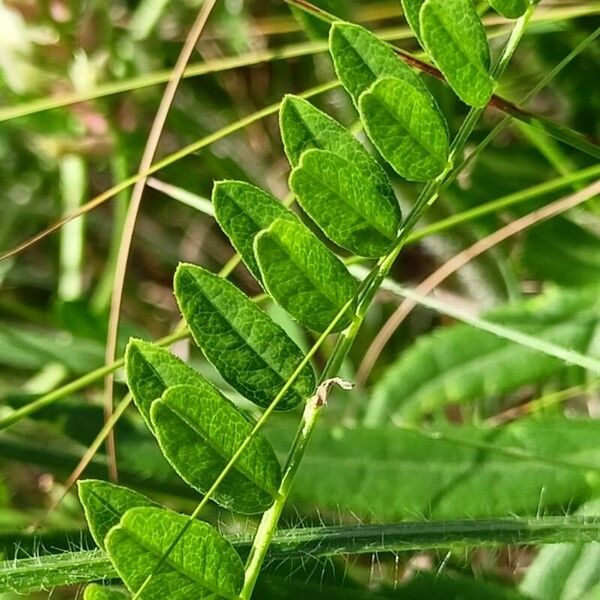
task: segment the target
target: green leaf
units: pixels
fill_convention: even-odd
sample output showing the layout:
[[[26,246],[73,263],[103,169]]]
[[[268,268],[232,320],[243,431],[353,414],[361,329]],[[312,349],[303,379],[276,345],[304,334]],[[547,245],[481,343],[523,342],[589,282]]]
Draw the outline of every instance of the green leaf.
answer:
[[[542,549],[528,569],[519,589],[530,598],[537,600],[564,600],[585,598],[591,600],[599,597],[597,593],[600,589],[600,543],[596,542],[584,544],[572,544],[564,543],[552,545]],[[600,501],[594,500],[580,507],[576,514],[592,518],[600,514]]]
[[[356,281],[350,274],[341,260],[337,257],[301,223],[278,219],[266,230],[260,233],[255,240],[255,251],[265,288],[274,299],[301,324],[310,329],[321,332],[325,330],[348,301],[352,299],[357,289]],[[351,307],[338,322],[333,331],[340,331],[349,325],[352,315]]]
[[[217,220],[248,268],[255,277],[260,281],[261,275],[254,255],[253,246],[254,237],[262,230],[267,228],[277,219],[296,220],[295,216],[275,198],[258,187],[239,181],[219,181],[213,186],[212,200],[215,210]]]
[[[166,388],[175,385],[185,384],[194,385],[202,385],[205,380],[199,373],[165,349],[151,343],[136,339],[131,339],[127,347],[125,355],[125,363],[128,384],[137,407],[151,431],[152,425],[150,417],[150,409],[153,401],[161,397]]]
[[[359,103],[361,117],[368,135],[381,154],[400,175],[411,181],[426,181],[435,177],[447,166],[449,151],[449,138],[445,119],[437,107],[431,103],[428,95],[404,81],[393,78],[385,78],[379,80],[366,92],[361,95]]]
[[[134,508],[125,513],[119,525],[111,530],[106,541],[108,553],[119,574],[131,592],[136,593],[149,576],[153,575],[139,597],[143,600],[183,600],[219,597],[236,600],[243,584],[244,570],[241,560],[230,543],[208,524],[194,520],[157,570],[163,556],[189,521],[188,517],[162,508]]]
[[[334,152],[322,150],[309,150],[304,153],[300,163],[292,172],[290,178],[290,187],[296,195],[300,204],[332,241],[360,256],[377,257],[384,255],[395,240],[399,223],[394,217],[396,212],[391,205],[381,202],[376,188],[363,176],[363,172],[355,165]]]
[[[196,342],[224,379],[246,398],[262,407],[269,405],[302,361],[303,353],[284,331],[232,284],[200,267],[188,264],[180,264],[175,275],[174,285],[176,298]],[[315,388],[315,375],[310,365],[306,365],[278,405],[279,411],[293,408],[312,395]]]
[[[317,109],[305,100],[287,95],[282,104],[280,115],[280,125],[285,151],[292,167],[297,167],[304,153],[311,149],[329,151],[349,163],[361,173],[361,183],[378,196],[377,201],[379,210],[388,224],[390,230],[397,231],[401,218],[401,212],[390,182],[384,170],[379,164],[351,134],[335,120]],[[319,220],[320,212],[309,215],[323,228]],[[325,230],[326,234],[331,237],[330,232]]]
[[[563,286],[586,286],[600,283],[600,235],[565,218],[556,217],[531,228],[523,241],[521,258],[528,271],[537,278],[554,282]]]
[[[415,34],[417,40],[421,43],[420,10],[425,1],[426,0],[401,0],[404,15],[408,24]]]
[[[105,538],[111,528],[117,525],[125,512],[131,508],[138,507],[148,507],[157,506],[157,504],[141,494],[130,489],[112,484],[105,481],[88,479],[78,482],[79,497],[82,504],[91,533],[98,546],[103,549],[105,548]]]
[[[326,426],[321,425],[316,429],[296,477],[290,500],[300,510],[334,511],[366,517],[371,522],[420,518],[427,519],[486,518],[513,515],[532,516],[556,513],[560,516],[570,508],[597,496],[600,491],[599,450],[600,422],[591,420],[572,421],[557,419],[518,422],[502,428],[494,429],[470,426],[442,427],[430,431],[409,429]],[[289,448],[290,428],[281,426],[269,430],[269,437],[278,454],[285,456]]]
[[[125,600],[130,597],[130,596],[123,591],[113,587],[108,587],[96,584],[90,584],[85,589],[83,597],[84,600]]]
[[[420,26],[422,38],[426,49],[442,72],[457,95],[468,105],[482,107],[487,104],[494,90],[494,83],[490,75],[490,50],[485,31],[473,4],[472,0],[426,0],[420,11]]]
[[[393,77],[404,81],[428,96],[431,103],[436,103],[417,73],[401,60],[391,46],[366,29],[358,25],[349,23],[334,23],[331,29],[329,44],[332,57],[337,76],[344,87],[352,97],[357,106],[361,94],[370,88],[377,79],[384,77]]]
[[[227,399],[211,384],[205,381],[202,386],[191,386],[179,385],[167,389],[160,400],[154,402],[151,412],[153,424],[161,449],[174,468],[185,481],[202,493],[206,493],[253,428],[253,424]],[[264,512],[272,503],[280,483],[280,466],[270,444],[261,437],[254,437],[212,497],[219,504],[233,511],[246,514]]]
[[[515,19],[521,16],[526,12],[528,4],[527,0],[489,0],[489,4],[499,13],[506,18]]]
[[[519,345],[468,325],[459,324],[444,328],[422,337],[393,363],[375,387],[365,420],[372,425],[390,420],[413,420],[448,404],[471,402],[513,393],[525,386],[547,381],[563,374],[568,367],[562,360]],[[568,291],[556,291],[537,298],[497,309],[485,316],[488,320],[587,355],[600,356],[600,348],[592,346],[594,333],[599,323],[598,287]]]

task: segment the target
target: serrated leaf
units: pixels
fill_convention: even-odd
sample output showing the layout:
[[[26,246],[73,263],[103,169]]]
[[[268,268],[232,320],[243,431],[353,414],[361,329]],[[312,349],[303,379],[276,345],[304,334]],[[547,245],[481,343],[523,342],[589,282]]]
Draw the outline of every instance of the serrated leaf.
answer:
[[[372,521],[398,521],[406,519],[440,519],[504,517],[514,515],[535,517],[540,514],[563,514],[568,509],[597,496],[600,489],[600,478],[597,466],[600,460],[600,422],[592,420],[541,419],[522,421],[500,428],[487,428],[471,426],[444,426],[420,430],[386,427],[362,427],[318,426],[297,474],[290,501],[301,510],[319,508],[367,517]],[[290,428],[282,426],[269,430],[269,438],[277,452],[285,456],[289,447]]]
[[[449,150],[449,138],[445,119],[437,107],[431,103],[428,96],[404,81],[393,78],[385,78],[379,80],[366,92],[361,95],[359,102],[361,117],[368,135],[381,154],[400,175],[411,181],[426,181],[435,177],[447,166]]]
[[[487,104],[494,90],[494,83],[489,72],[491,63],[489,46],[484,28],[475,9],[472,0],[426,0],[420,11],[420,25],[421,35],[426,49],[445,76],[448,82],[455,92],[466,104],[481,108]]]
[[[138,507],[153,507],[158,505],[143,495],[128,488],[115,485],[105,481],[89,479],[78,482],[79,497],[83,507],[91,534],[99,547],[105,550],[105,538],[111,528],[117,525],[125,512],[131,508]]]
[[[447,327],[420,338],[418,342],[399,357],[375,386],[366,419],[370,425],[394,419],[416,419],[431,411],[452,403],[464,403],[500,396],[518,391],[523,386],[547,381],[564,373],[567,365],[559,359],[518,345],[468,325],[459,324]],[[599,356],[600,348],[591,348],[594,333],[599,323],[598,288],[579,288],[573,291],[553,292],[534,299],[497,309],[485,316],[488,320],[560,345],[587,355]]]
[[[85,589],[83,597],[84,600],[125,600],[130,597],[127,593],[116,588],[112,587],[108,587],[96,584],[90,584]]]
[[[155,431],[162,451],[174,468],[185,481],[202,493],[206,493],[253,428],[253,424],[211,384],[206,382],[201,386],[175,386],[166,390],[161,399],[154,401],[151,412]],[[249,514],[264,512],[272,503],[280,483],[280,466],[270,444],[261,437],[255,436],[211,498],[219,504],[238,513]]]
[[[370,190],[374,190],[378,197],[379,210],[389,225],[390,230],[397,231],[401,220],[401,212],[390,182],[384,170],[379,164],[351,134],[335,120],[317,109],[305,100],[292,96],[286,96],[282,104],[280,115],[280,126],[285,151],[292,167],[297,167],[304,153],[309,150],[327,150],[353,165],[355,169],[361,172],[361,181]],[[309,215],[321,226],[318,220],[319,213]],[[330,237],[329,232],[324,232]]]
[[[408,24],[415,34],[417,39],[421,44],[420,12],[420,10],[425,1],[426,0],[401,0],[404,15]]]
[[[322,150],[309,150],[304,153],[300,163],[292,172],[290,178],[290,186],[302,207],[333,242],[359,256],[378,257],[386,253],[396,238],[398,223],[393,217],[394,212],[389,205],[381,203],[376,189],[369,181],[364,179],[362,171],[353,164],[333,152]]]
[[[176,272],[174,282],[175,294],[183,315],[197,344],[226,381],[247,399],[263,407],[270,404],[303,359],[303,353],[284,331],[246,296],[232,284],[200,267],[181,263]],[[293,408],[312,395],[315,388],[315,375],[310,365],[306,365],[278,405],[279,411]]]
[[[358,25],[349,23],[334,23],[331,29],[329,44],[332,57],[337,76],[344,87],[352,97],[357,107],[360,95],[371,87],[376,80],[383,77],[392,77],[400,79],[426,94],[433,104],[433,98],[417,73],[401,60],[389,44],[383,41],[366,29]]]
[[[500,14],[506,18],[515,19],[521,16],[526,12],[528,4],[527,0],[489,0],[489,4]]]
[[[256,256],[266,290],[278,303],[300,323],[310,329],[320,332],[325,330],[348,301],[352,299],[357,289],[356,281],[350,274],[341,260],[337,257],[301,223],[282,220],[276,220],[269,228],[258,235],[254,242]],[[339,331],[348,326],[353,314],[350,307],[331,331]]]
[[[158,569],[159,562],[188,522],[189,517],[161,508],[134,508],[125,513],[119,525],[111,530],[106,541],[107,551],[117,571],[131,592],[136,593],[149,576],[153,575],[140,596],[140,600],[188,600],[192,598],[224,598],[236,600],[243,584],[244,570],[241,560],[230,543],[208,524],[194,520]]]
[[[275,219],[285,219],[295,221],[295,216],[274,197],[256,186],[240,181],[219,181],[213,186],[212,200],[215,210],[217,220],[248,268],[255,277],[260,281],[261,275],[254,255],[253,246],[254,237],[262,230],[268,228]]]
[[[150,417],[150,409],[153,401],[161,397],[166,388],[174,385],[187,384],[191,385],[202,384],[204,378],[192,368],[167,350],[151,343],[136,339],[131,339],[127,347],[125,355],[125,363],[128,385],[137,407],[151,431],[152,425]]]

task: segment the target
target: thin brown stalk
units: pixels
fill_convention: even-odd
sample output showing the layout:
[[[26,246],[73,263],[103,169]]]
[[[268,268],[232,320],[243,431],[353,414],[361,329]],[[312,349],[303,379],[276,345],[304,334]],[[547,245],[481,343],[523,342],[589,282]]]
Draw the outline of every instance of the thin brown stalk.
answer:
[[[422,296],[427,295],[453,274],[469,262],[498,244],[515,235],[543,221],[558,215],[600,194],[600,179],[580,191],[551,203],[512,222],[457,254],[424,280],[416,289],[416,293]],[[357,385],[364,386],[383,349],[391,337],[417,304],[414,300],[404,299],[380,330],[368,349],[360,366],[356,376]]]
[[[206,0],[203,4],[185,42],[164,92],[152,125],[137,174],[147,172],[151,167],[166,120],[169,111],[188,62],[217,0]],[[142,177],[135,182],[123,229],[123,233],[115,266],[114,281],[109,318],[105,358],[106,365],[114,362],[123,288],[134,229],[147,177]],[[107,438],[107,454],[110,479],[116,481],[118,477],[114,434],[111,430]],[[114,376],[111,372],[105,379],[105,401],[104,405],[105,421],[110,420],[113,410],[113,390]]]

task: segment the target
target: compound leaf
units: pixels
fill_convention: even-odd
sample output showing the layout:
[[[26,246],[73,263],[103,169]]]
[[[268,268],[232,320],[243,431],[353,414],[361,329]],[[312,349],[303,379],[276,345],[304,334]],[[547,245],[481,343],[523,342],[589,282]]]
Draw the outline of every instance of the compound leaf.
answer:
[[[362,171],[353,164],[333,152],[322,150],[309,150],[303,154],[301,162],[292,172],[290,178],[290,186],[302,207],[320,227],[330,239],[340,246],[360,256],[378,257],[386,253],[395,239],[399,223],[394,217],[396,213],[390,205],[381,202],[377,190],[369,181],[364,179]]]
[[[137,407],[151,431],[152,425],[150,417],[150,409],[153,401],[161,397],[167,387],[180,384],[201,385],[204,380],[202,376],[184,362],[165,349],[151,343],[136,339],[131,339],[127,347],[125,357],[125,363],[128,385],[132,394]]]
[[[385,78],[379,80],[366,92],[361,95],[359,103],[361,116],[369,137],[382,155],[399,174],[409,180],[416,181],[426,181],[438,175],[447,165],[449,150],[448,132],[445,120],[438,107],[430,102],[428,95],[402,80],[393,78]]]
[[[472,0],[426,0],[420,11],[420,25],[421,35],[426,49],[442,72],[457,95],[468,105],[479,107],[485,106],[493,93],[494,83],[489,72],[491,63],[489,46],[485,31],[473,4]]]
[[[336,256],[301,223],[284,220],[276,220],[271,226],[256,237],[254,247],[265,288],[274,299],[301,324],[310,329],[320,332],[325,330],[348,301],[354,296],[357,286],[355,280],[350,274],[340,259]],[[332,331],[339,331],[349,325],[352,311],[348,309],[344,315],[340,318]]]
[[[370,88],[373,83],[379,78],[390,77],[401,79],[429,96],[430,102],[435,102],[418,74],[399,58],[391,46],[366,29],[358,25],[349,23],[335,23],[331,29],[329,44],[337,76],[344,87],[352,97],[357,106],[361,94]]]
[[[489,0],[489,3],[498,13],[507,18],[514,19],[520,17],[526,12],[528,4],[528,0]]]
[[[230,543],[208,524],[200,521],[193,521],[179,541],[175,541],[189,521],[189,517],[161,508],[135,508],[126,512],[119,525],[112,529],[107,537],[106,544],[109,556],[119,574],[131,592],[136,593],[148,577],[152,576],[139,598],[143,600],[187,600],[191,598],[224,598],[236,600],[243,584],[244,570],[241,560]],[[174,543],[173,548],[163,561],[163,556]]]
[[[259,281],[261,276],[253,251],[253,240],[258,232],[269,227],[275,219],[295,220],[295,216],[274,197],[256,186],[240,181],[219,181],[213,186],[212,200],[215,210],[217,220],[250,271]]]
[[[189,264],[180,264],[176,272],[174,282],[175,294],[183,315],[197,344],[226,381],[247,399],[264,408],[270,404],[303,359],[303,353],[282,328],[278,325],[231,283],[197,266]],[[284,410],[293,408],[312,395],[315,387],[315,375],[310,365],[306,365],[278,405],[278,409]]]
[[[83,600],[125,600],[130,597],[127,593],[116,588],[103,586],[96,584],[89,584],[86,588],[83,595]]]
[[[148,507],[157,506],[157,504],[141,494],[125,487],[115,485],[105,481],[88,479],[78,482],[79,497],[83,507],[91,534],[98,546],[103,549],[105,548],[105,538],[111,528],[118,524],[123,514],[132,507]]]
[[[185,481],[202,493],[206,493],[253,428],[253,424],[227,399],[212,384],[206,383],[202,386],[175,386],[166,390],[161,399],[155,401],[152,407],[151,414],[154,427],[162,451],[174,468]],[[272,503],[280,482],[280,466],[271,446],[263,438],[256,436],[251,441],[212,497],[218,504],[240,513],[251,514],[265,511]]]

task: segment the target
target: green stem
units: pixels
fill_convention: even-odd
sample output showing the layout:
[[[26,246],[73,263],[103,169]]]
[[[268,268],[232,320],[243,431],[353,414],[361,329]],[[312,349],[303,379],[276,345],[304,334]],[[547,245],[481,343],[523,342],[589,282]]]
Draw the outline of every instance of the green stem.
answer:
[[[436,180],[425,187],[403,226],[391,251],[379,260],[361,287],[358,304],[351,325],[341,333],[321,376],[321,383],[336,375],[352,346],[372,301],[404,245],[408,235],[427,207],[434,203],[445,178],[451,172],[454,159],[460,154],[485,108],[472,108],[463,123],[451,147],[448,167],[444,171]],[[322,409],[322,403],[310,397],[289,453],[278,495],[273,505],[262,517],[246,567],[245,582],[240,596],[240,600],[250,600],[255,585],[272,539],[275,534],[281,513],[286,502],[298,467],[304,455]],[[494,79],[501,77],[517,46],[535,9],[531,6],[522,18],[518,19],[502,55],[492,72]],[[293,5],[297,4],[299,0],[292,0]]]

